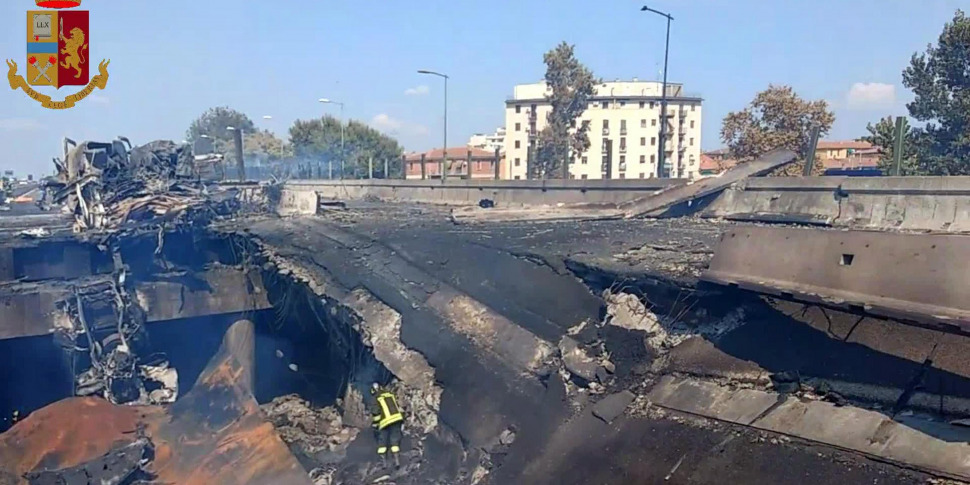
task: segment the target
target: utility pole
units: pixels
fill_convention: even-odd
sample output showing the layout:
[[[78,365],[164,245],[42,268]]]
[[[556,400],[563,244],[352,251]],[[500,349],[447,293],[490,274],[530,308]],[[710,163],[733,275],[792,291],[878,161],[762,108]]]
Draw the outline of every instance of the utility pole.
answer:
[[[640,11],[648,11],[667,18],[664,64],[661,103],[661,124],[658,160],[658,177],[662,179],[666,163],[665,150],[667,131],[667,79],[669,48],[670,26],[673,18],[670,14],[656,10],[643,6]]]
[[[345,170],[344,161],[346,154],[344,144],[344,103],[325,98],[322,98],[317,101],[326,104],[337,104],[340,108],[340,121],[341,139],[340,146],[341,150],[340,163],[340,179],[343,179]],[[332,180],[332,161],[330,161],[329,176]]]
[[[447,118],[448,113],[447,102],[448,82],[449,76],[438,72],[427,70],[418,70],[418,73],[437,76],[443,78],[444,82],[444,116],[443,139],[443,144],[442,167],[441,178],[442,182],[445,182],[447,178],[448,167],[447,162],[447,127],[448,123]]]

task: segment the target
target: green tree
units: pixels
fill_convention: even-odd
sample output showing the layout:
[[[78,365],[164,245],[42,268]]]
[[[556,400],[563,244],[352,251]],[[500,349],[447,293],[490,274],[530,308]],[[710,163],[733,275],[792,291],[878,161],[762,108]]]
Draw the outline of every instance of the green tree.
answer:
[[[970,175],[970,21],[961,10],[957,10],[951,22],[946,23],[936,45],[928,45],[926,52],[913,55],[909,65],[903,72],[903,84],[914,92],[915,98],[907,107],[910,115],[917,120],[926,123],[924,127],[913,129],[913,140],[916,152],[918,170],[922,173],[936,175]]]
[[[228,107],[215,107],[207,110],[198,118],[192,122],[186,134],[187,141],[193,143],[204,135],[212,139],[214,151],[225,155],[227,164],[234,167],[236,162],[233,147],[233,133],[227,127],[242,128],[244,135],[256,132],[255,125],[249,117],[242,113]]]
[[[242,129],[244,133],[252,133],[256,131],[254,124],[250,118],[244,114],[228,107],[217,107],[209,109],[198,118],[192,122],[186,134],[186,139],[190,142],[194,142],[203,135],[207,135],[214,140],[226,143],[231,143],[233,138],[232,132],[228,130],[229,126]]]
[[[791,87],[770,85],[768,89],[757,94],[748,107],[741,111],[730,113],[724,118],[721,131],[721,139],[728,147],[732,157],[740,161],[751,160],[775,148],[785,148],[801,153],[809,141],[811,129],[817,125],[820,129],[820,136],[826,135],[836,119],[824,100],[806,101],[799,97]]]
[[[552,109],[547,118],[547,126],[539,133],[535,162],[532,167],[533,176],[544,177],[568,177],[568,167],[579,154],[589,149],[588,127],[585,123],[577,126],[576,120],[586,110],[588,103],[594,92],[594,85],[597,81],[590,70],[576,59],[573,45],[562,42],[543,56],[546,66],[545,81],[549,89],[546,97]]]
[[[894,161],[895,119],[891,116],[880,119],[876,124],[868,123],[866,128],[869,134],[859,139],[871,143],[881,151],[879,166],[885,173],[890,174]],[[904,146],[901,170],[901,175],[914,175],[919,174],[916,158],[916,151],[912,130],[905,118],[903,124]]]
[[[251,133],[244,133],[243,144],[244,155],[248,163],[253,159],[258,159],[265,162],[273,162],[287,159],[292,157],[292,145],[285,144],[284,141],[278,138],[270,132],[265,130]]]
[[[344,156],[341,151],[341,121],[331,116],[310,120],[297,120],[290,129],[290,138],[294,155],[323,174],[327,173],[332,162],[334,177],[339,177],[340,160],[344,158],[344,178],[366,177],[368,170],[368,160],[373,159],[374,176],[378,178],[400,178],[403,168],[401,158],[403,150],[396,140],[365,124],[355,121],[350,121],[344,125]],[[384,174],[384,160],[389,162],[390,174]]]

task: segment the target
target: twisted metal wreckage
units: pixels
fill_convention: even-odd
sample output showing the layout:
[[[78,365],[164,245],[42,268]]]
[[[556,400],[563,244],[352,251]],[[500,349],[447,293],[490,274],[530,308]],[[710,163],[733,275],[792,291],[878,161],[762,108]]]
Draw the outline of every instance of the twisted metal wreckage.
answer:
[[[109,143],[64,141],[64,160],[53,159],[58,173],[45,182],[42,208],[58,207],[74,216],[74,232],[96,231],[101,238],[100,245],[108,249],[113,259],[113,273],[75,287],[74,296],[58,304],[69,319],[55,330],[55,340],[71,354],[75,377],[75,396],[99,395],[116,404],[158,404],[174,402],[178,395],[178,374],[162,355],[152,354],[145,343],[145,313],[133,295],[132,282],[127,279],[130,269],[123,260],[117,241],[127,231],[159,230],[157,255],[161,248],[164,225],[232,214],[240,207],[234,193],[224,192],[214,198],[201,179],[222,161],[219,155],[195,157],[188,145],[179,146],[169,141],[157,141],[132,149],[128,139],[120,138]]]
[[[266,210],[266,201],[257,190],[211,187],[205,182],[219,177],[221,155],[194,156],[191,147],[160,140],[133,149],[126,138],[106,143],[64,141],[64,160],[54,159],[57,174],[45,181],[41,208],[58,209],[73,216],[76,237],[94,244],[111,256],[112,272],[76,280],[69,295],[56,304],[65,317],[55,326],[54,341],[67,352],[73,376],[73,396],[36,412],[0,436],[0,483],[132,483],[144,479],[157,479],[167,483],[308,483],[305,472],[260,413],[252,392],[253,324],[240,321],[227,332],[223,345],[187,395],[179,396],[177,370],[170,366],[165,355],[153,352],[147,337],[146,314],[136,295],[132,268],[122,258],[121,241],[131,235],[158,233],[155,257],[161,254],[164,231],[175,225],[199,225],[246,210]],[[219,455],[236,456],[232,468],[212,463]]]

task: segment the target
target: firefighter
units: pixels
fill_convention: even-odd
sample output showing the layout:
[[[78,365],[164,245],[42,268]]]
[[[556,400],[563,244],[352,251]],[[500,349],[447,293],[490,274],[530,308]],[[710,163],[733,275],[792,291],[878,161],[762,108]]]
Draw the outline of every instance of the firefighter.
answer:
[[[387,452],[389,447],[396,467],[400,467],[399,451],[403,434],[402,430],[404,418],[393,393],[382,387],[377,383],[372,383],[371,394],[374,398],[372,405],[372,423],[377,439],[377,452],[386,467],[387,461]]]

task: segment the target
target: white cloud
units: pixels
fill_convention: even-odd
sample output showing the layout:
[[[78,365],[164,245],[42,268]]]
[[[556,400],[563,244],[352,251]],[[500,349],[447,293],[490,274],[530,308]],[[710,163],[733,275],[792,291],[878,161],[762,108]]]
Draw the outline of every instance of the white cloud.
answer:
[[[17,131],[34,131],[44,129],[44,126],[36,120],[27,118],[8,118],[4,119],[0,118],[0,131],[12,132]]]
[[[421,95],[425,95],[429,94],[429,87],[426,85],[420,85],[415,87],[406,89],[404,94],[410,96]]]
[[[891,84],[879,83],[855,83],[851,87],[846,96],[848,107],[854,109],[865,109],[889,107],[893,105],[896,99],[895,86]]]
[[[385,113],[380,113],[372,118],[371,125],[379,130],[393,134],[424,135],[428,133],[428,128],[422,125],[409,123],[396,119]]]

